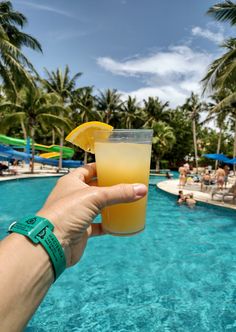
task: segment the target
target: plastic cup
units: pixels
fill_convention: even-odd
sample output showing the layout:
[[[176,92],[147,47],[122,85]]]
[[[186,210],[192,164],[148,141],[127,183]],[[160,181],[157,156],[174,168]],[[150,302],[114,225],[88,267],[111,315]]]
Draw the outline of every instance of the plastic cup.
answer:
[[[139,129],[133,130],[114,130],[109,133],[105,131],[97,131],[95,134],[95,153],[98,182],[98,186],[110,186],[122,183],[130,184],[137,183],[142,183],[148,186],[149,179],[151,152],[151,146],[153,130]],[[140,232],[145,228],[146,208],[147,196],[138,201],[130,203],[119,204],[104,208],[102,211],[102,228],[108,233],[119,236],[130,235]]]

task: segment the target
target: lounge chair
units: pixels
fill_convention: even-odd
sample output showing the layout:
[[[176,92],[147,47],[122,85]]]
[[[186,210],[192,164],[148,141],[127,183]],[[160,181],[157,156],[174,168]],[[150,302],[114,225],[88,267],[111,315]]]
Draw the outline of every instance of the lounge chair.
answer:
[[[224,194],[223,197],[223,202],[227,202],[229,201],[224,198],[228,197],[231,198],[233,203],[235,202],[236,198],[236,192],[235,191],[233,192],[229,192]]]
[[[235,183],[232,187],[226,190],[227,189],[222,190],[216,189],[212,191],[212,195],[211,196],[212,200],[214,200],[214,196],[221,196],[221,201],[225,201],[226,196],[227,197],[232,197],[234,201],[235,198],[236,200],[236,193],[235,189],[236,185]]]

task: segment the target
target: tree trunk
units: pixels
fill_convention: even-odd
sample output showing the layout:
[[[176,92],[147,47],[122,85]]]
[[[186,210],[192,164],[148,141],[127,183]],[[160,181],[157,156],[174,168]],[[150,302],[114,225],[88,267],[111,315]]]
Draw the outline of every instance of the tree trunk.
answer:
[[[27,133],[23,119],[21,119],[20,122],[23,133],[24,139],[26,143],[26,147],[25,145],[24,150],[25,154],[27,151]],[[23,165],[25,165],[25,161],[23,161]],[[28,165],[28,162],[27,163]]]
[[[20,121],[21,127],[23,132],[24,140],[27,140],[27,134],[26,129],[22,118]]]
[[[56,130],[52,129],[52,145],[55,145],[55,131]]]
[[[195,161],[196,171],[198,174],[198,162],[197,147],[196,131],[196,123],[194,118],[192,122],[193,136],[194,147]]]
[[[34,141],[35,129],[32,127],[30,131],[31,133],[32,147],[31,151],[32,155],[31,162],[31,173],[34,173],[34,164],[35,148],[35,144],[34,146],[35,142]]]
[[[62,168],[62,162],[63,152],[64,136],[64,130],[61,130],[60,141],[60,154],[58,168],[59,172]]]
[[[160,169],[160,159],[157,159],[156,162],[156,172],[159,173]]]
[[[222,127],[220,127],[220,130],[218,138],[217,149],[216,153],[219,154],[220,152],[221,147],[222,133]],[[216,160],[215,163],[215,170],[217,170],[218,164],[218,160]]]
[[[88,164],[87,163],[88,157],[88,152],[85,151],[84,158],[84,165]]]
[[[105,123],[109,124],[110,122],[111,115],[111,111],[109,110],[107,110],[106,114]]]
[[[235,158],[236,156],[236,120],[235,118],[235,122],[234,135],[234,143],[233,154],[233,158]],[[236,164],[233,165],[234,174],[235,176]]]

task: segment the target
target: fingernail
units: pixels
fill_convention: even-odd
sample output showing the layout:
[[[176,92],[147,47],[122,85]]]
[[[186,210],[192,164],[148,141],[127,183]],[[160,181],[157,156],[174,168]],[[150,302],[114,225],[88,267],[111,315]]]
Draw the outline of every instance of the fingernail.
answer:
[[[145,196],[147,192],[147,187],[143,184],[133,184],[133,189],[135,193],[136,198]]]

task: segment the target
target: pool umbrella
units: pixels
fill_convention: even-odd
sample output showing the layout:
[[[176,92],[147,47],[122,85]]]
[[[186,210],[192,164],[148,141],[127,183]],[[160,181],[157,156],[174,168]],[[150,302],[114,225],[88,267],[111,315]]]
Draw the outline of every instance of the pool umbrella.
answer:
[[[236,164],[236,158],[232,158],[234,159],[229,159],[229,161],[227,161],[227,163],[232,164]]]
[[[210,159],[221,161],[225,163],[231,163],[229,162],[233,159],[230,159],[223,154],[204,154],[203,156]]]

